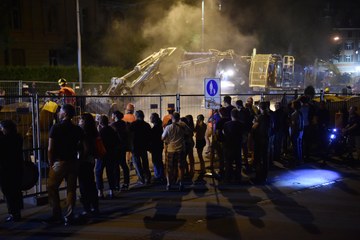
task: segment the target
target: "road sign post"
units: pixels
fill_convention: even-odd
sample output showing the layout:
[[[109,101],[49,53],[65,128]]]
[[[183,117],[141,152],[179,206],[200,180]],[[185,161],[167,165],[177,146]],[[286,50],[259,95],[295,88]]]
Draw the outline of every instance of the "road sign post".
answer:
[[[221,89],[220,78],[205,78],[204,81],[204,92],[205,104],[205,108],[215,110],[215,109],[219,109],[221,105]],[[215,150],[213,145],[214,141],[214,130],[213,128],[212,135],[212,143],[210,157],[210,164],[211,172],[206,173],[205,176],[216,178],[217,174],[215,174],[214,167],[214,158]],[[212,127],[216,126],[215,125],[214,118],[214,111],[212,111]]]

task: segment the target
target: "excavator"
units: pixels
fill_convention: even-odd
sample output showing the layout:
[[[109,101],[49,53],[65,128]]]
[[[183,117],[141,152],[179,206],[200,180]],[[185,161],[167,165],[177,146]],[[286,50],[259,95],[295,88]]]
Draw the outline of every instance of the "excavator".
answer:
[[[278,54],[256,54],[256,50],[254,48],[253,54],[250,59],[251,64],[249,74],[249,86],[255,88],[261,88],[265,90],[270,89],[289,89],[299,87],[295,85],[294,77],[295,57],[288,55],[282,56]]]
[[[172,56],[176,49],[175,47],[169,47],[161,49],[157,52],[155,52],[147,57],[143,60],[136,64],[133,70],[121,77],[112,77],[110,85],[104,93],[103,95],[130,95],[136,93],[141,93],[144,89],[146,81],[152,82],[147,85],[156,85],[156,82],[161,84],[164,88],[165,82],[162,75],[165,73],[160,72],[160,65],[165,58]],[[150,80],[157,79],[158,81],[154,82]]]
[[[221,92],[229,94],[240,93],[249,93],[255,90],[265,91],[271,89],[288,89],[301,88],[294,82],[294,76],[295,58],[289,55],[271,54],[256,54],[255,48],[251,56],[238,56],[233,49],[222,51],[211,49],[205,52],[190,52],[177,50],[176,46],[167,48],[163,48],[147,57],[136,65],[133,70],[121,77],[112,77],[110,85],[103,95],[114,96],[118,95],[149,94],[153,93],[170,94],[183,93],[203,94],[203,82],[204,78],[211,77],[220,78],[221,82]]]
[[[228,83],[232,89],[229,89],[229,93],[237,91],[239,85],[244,85],[247,78],[243,73],[242,67],[244,62],[240,64],[243,60],[232,50],[227,50],[223,52],[211,48],[208,52],[182,52],[178,50],[175,55],[176,47],[170,47],[164,48],[150,55],[136,65],[133,70],[121,77],[112,77],[110,85],[104,94],[112,96],[121,95],[143,94],[160,93],[167,94],[186,93],[199,94],[203,92],[203,79],[206,77],[219,77],[224,83]]]

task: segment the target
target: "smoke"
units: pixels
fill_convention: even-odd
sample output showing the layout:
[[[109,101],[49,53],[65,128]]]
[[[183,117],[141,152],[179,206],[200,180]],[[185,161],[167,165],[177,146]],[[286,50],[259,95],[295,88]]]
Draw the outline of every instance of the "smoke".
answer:
[[[165,47],[174,46],[182,49],[186,51],[201,51],[202,45],[204,46],[204,51],[211,49],[217,49],[221,51],[229,49],[234,49],[236,53],[243,54],[249,54],[252,48],[257,46],[258,42],[256,37],[242,34],[238,28],[219,10],[219,6],[212,1],[205,1],[204,22],[204,36],[202,33],[202,9],[201,4],[195,6],[178,2],[166,9],[159,10],[159,5],[147,7],[148,16],[146,18],[142,33],[145,40],[150,43],[145,51],[145,55],[157,49]],[[156,12],[156,16],[152,15]]]
[[[255,36],[242,34],[239,28],[236,27],[236,21],[230,18],[226,12],[220,11],[217,1],[205,1],[204,14],[204,35],[202,32],[202,12],[201,1],[197,1],[197,5],[193,5],[187,4],[182,1],[167,1],[160,4],[158,0],[153,3],[148,3],[144,9],[133,9],[125,16],[121,13],[115,13],[111,18],[111,23],[107,30],[107,34],[102,38],[100,52],[105,63],[110,64],[114,64],[124,68],[132,68],[136,63],[150,54],[157,51],[162,48],[171,47],[176,47],[183,51],[198,51],[212,49],[216,49],[222,51],[229,49],[234,49],[237,54],[246,55],[250,54],[252,48],[257,47],[258,41]]]

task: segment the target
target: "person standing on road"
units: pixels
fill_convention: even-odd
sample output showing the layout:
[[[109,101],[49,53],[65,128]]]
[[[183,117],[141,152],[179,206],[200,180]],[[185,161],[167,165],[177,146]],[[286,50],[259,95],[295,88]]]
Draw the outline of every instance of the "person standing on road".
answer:
[[[349,136],[351,147],[349,154],[352,159],[353,154],[352,152],[354,146],[357,154],[357,160],[359,164],[360,158],[360,117],[357,112],[357,107],[352,105],[349,109],[349,116],[348,123],[342,131],[343,133],[344,134]]]
[[[193,138],[194,127],[189,126],[191,125],[186,117],[181,117],[179,123],[183,128],[185,132],[185,165],[186,163],[185,170],[185,174],[186,176],[191,178],[192,179],[194,175],[194,167],[195,163],[194,160],[193,149],[195,144]],[[186,160],[189,159],[189,161]]]
[[[267,111],[267,102],[260,102],[259,107],[261,113],[257,116],[252,128],[254,143],[254,162],[256,175],[255,179],[254,179],[256,183],[265,183],[267,179],[269,163],[268,154],[269,137],[270,123],[270,116]]]
[[[301,106],[301,104],[299,100],[294,100],[292,103],[292,107],[294,111],[291,115],[290,118],[290,136],[293,148],[294,154],[294,165],[298,165],[303,163],[303,146],[302,142],[304,126],[304,118],[301,111],[300,112]]]
[[[215,139],[213,142],[213,146],[216,153],[218,157],[219,165],[219,177],[221,180],[224,176],[225,172],[225,165],[224,154],[223,143],[224,139],[223,132],[223,128],[225,123],[232,120],[227,115],[226,108],[223,107],[219,109],[220,118],[219,120],[215,125]]]
[[[133,137],[132,147],[132,159],[138,178],[138,183],[145,184],[151,184],[151,173],[149,167],[148,154],[147,152],[149,149],[151,134],[151,127],[148,123],[144,121],[144,114],[142,110],[135,111],[136,120],[130,124],[130,131]]]
[[[53,125],[49,133],[48,154],[49,164],[50,166],[48,183],[47,190],[48,188],[49,201],[52,207],[52,216],[49,220],[54,222],[58,222],[62,220],[62,216],[60,204],[59,187],[64,178],[66,179],[67,185],[67,195],[66,202],[67,210],[64,219],[65,225],[68,225],[72,223],[74,216],[74,211],[76,200],[76,185],[79,165],[78,152],[82,149],[84,149],[84,134],[82,129],[71,121],[75,114],[75,109],[73,105],[69,104],[64,104],[59,111],[59,117],[60,123]]]
[[[154,181],[158,183],[162,183],[163,182],[165,178],[164,171],[164,166],[162,158],[163,146],[164,144],[161,138],[163,131],[162,122],[158,114],[156,113],[152,113],[150,117],[150,120],[153,125],[153,126],[151,130],[150,153],[151,152],[154,171]]]
[[[20,221],[21,219],[21,209],[23,206],[23,201],[21,189],[22,176],[23,164],[23,140],[20,134],[17,133],[17,126],[13,121],[9,120],[4,120],[0,122],[0,151],[1,155],[0,160],[0,187],[4,195],[5,200],[7,205],[9,215],[5,218],[5,222]]]
[[[249,108],[245,108],[242,100],[237,100],[236,103],[236,108],[238,109],[239,113],[239,120],[243,125],[242,137],[242,141],[241,145],[243,156],[243,161],[245,165],[245,170],[246,172],[250,172],[250,166],[248,158],[249,154],[248,145],[248,139],[251,128],[253,123],[252,124],[253,117],[252,119],[251,114]]]
[[[325,101],[320,101],[319,106],[316,113],[317,120],[318,136],[318,142],[319,150],[321,155],[324,159],[328,157],[327,155],[328,145],[327,147],[328,139],[328,131],[330,120],[330,113],[328,109],[327,110]]]
[[[234,182],[239,183],[241,182],[242,174],[241,172],[242,168],[242,157],[241,150],[243,130],[243,124],[239,120],[239,112],[235,107],[231,112],[231,121],[225,122],[223,129],[224,139],[223,146],[224,150],[225,168],[225,182],[228,183]],[[235,163],[235,169],[232,167]]]
[[[95,215],[99,213],[99,202],[98,198],[94,172],[95,162],[95,151],[96,139],[99,134],[96,127],[96,123],[94,117],[89,113],[82,113],[79,119],[79,126],[83,129],[84,133],[84,148],[80,156],[79,179],[79,186],[81,197],[80,201],[83,205],[84,210],[82,215],[95,214]]]
[[[207,129],[207,125],[204,122],[204,115],[201,114],[197,116],[197,118],[196,125],[194,130],[195,134],[195,139],[196,139],[195,143],[195,147],[197,150],[197,152],[200,164],[200,174],[205,174],[205,163],[202,153],[203,155],[203,150],[206,145],[205,134]]]
[[[129,131],[130,124],[136,120],[134,113],[135,106],[131,103],[128,103],[125,110],[125,114],[122,120],[125,122],[126,122],[127,130],[126,152],[126,161],[127,163],[130,167],[130,169],[133,169],[132,160],[132,156],[131,152],[132,146],[131,146],[133,139],[132,141],[132,136],[130,133],[130,129]]]
[[[109,191],[108,198],[114,198],[114,191],[116,190],[116,186],[114,172],[114,168],[118,166],[117,162],[117,158],[119,153],[120,146],[119,141],[117,134],[113,128],[109,126],[109,119],[105,114],[100,117],[99,125],[100,129],[99,132],[105,148],[106,149],[106,153],[102,158],[98,158],[96,162],[96,182],[98,191],[98,195],[100,198],[104,198],[104,194],[103,191],[104,187],[103,178],[103,173],[105,167],[106,169],[106,173],[109,185]]]
[[[284,110],[284,109],[281,104],[281,102],[276,102],[275,105],[275,111],[273,115],[273,120],[274,140],[274,161],[280,161],[281,157],[281,153],[284,151],[283,146],[284,138],[286,138],[286,131],[288,131],[288,127],[287,115]]]
[[[171,188],[171,184],[175,183],[178,176],[179,182],[179,189],[181,192],[184,188],[183,182],[185,166],[185,156],[184,158],[185,150],[185,144],[184,135],[185,135],[183,127],[181,127],[179,123],[180,119],[180,113],[174,112],[172,116],[172,124],[167,126],[164,130],[162,137],[167,149],[166,154],[166,158],[165,162],[167,185],[165,189],[169,191]]]
[[[117,191],[118,190],[124,190],[122,191],[128,190],[129,186],[130,180],[129,168],[126,161],[126,143],[128,136],[128,132],[126,124],[126,122],[122,120],[124,116],[122,112],[118,111],[114,111],[112,114],[112,118],[114,122],[110,125],[116,132],[119,139],[119,151],[118,155],[117,164],[115,164],[114,170],[115,182]],[[121,188],[120,187],[120,174],[119,165],[121,166],[123,173],[123,184]]]

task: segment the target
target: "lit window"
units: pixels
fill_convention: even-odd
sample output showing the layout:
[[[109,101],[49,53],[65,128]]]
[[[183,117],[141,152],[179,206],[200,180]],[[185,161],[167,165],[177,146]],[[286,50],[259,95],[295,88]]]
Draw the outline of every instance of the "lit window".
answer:
[[[351,55],[345,55],[344,63],[345,62],[352,62],[353,60],[353,56]]]
[[[354,43],[352,42],[347,42],[345,45],[345,50],[353,50],[354,46]]]

